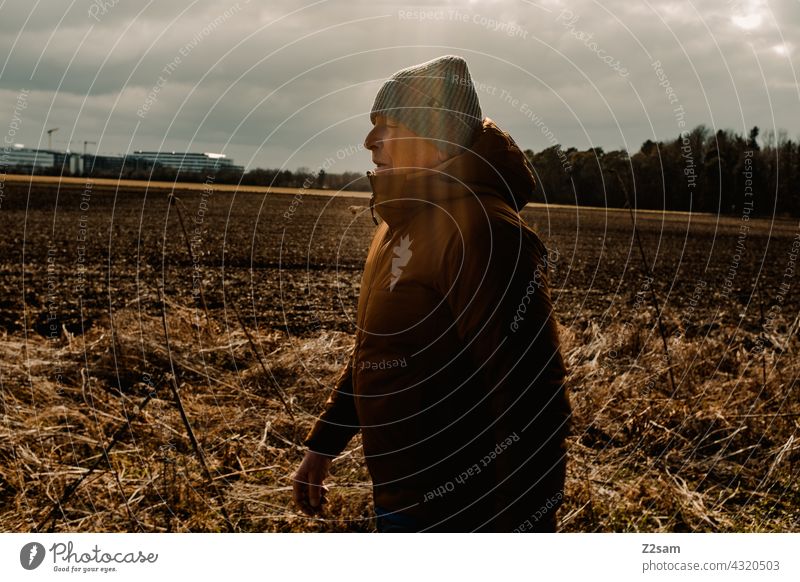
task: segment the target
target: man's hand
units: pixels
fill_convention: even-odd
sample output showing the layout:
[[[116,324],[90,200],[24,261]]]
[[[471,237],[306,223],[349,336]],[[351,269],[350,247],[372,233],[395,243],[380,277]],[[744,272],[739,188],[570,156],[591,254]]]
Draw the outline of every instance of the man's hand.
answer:
[[[293,478],[293,487],[294,499],[298,506],[308,515],[315,515],[322,510],[322,505],[327,502],[325,495],[327,488],[322,484],[328,473],[332,458],[308,450]]]

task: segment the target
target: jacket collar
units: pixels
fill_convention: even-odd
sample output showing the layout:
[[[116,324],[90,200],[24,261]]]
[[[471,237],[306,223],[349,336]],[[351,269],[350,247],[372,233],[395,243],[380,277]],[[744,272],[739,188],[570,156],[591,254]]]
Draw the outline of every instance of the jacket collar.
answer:
[[[451,162],[452,158],[433,168],[401,173],[383,173],[377,174],[371,171],[367,173],[372,189],[370,207],[374,217],[375,212],[393,229],[400,226],[426,206],[443,200],[466,195],[469,191],[462,187],[454,187],[447,169]]]
[[[536,183],[530,163],[511,137],[487,117],[483,121],[481,131],[470,149],[445,161],[433,168],[403,173],[381,173],[367,172],[372,191],[370,206],[373,216],[376,211],[391,229],[398,227],[427,205],[448,199],[485,194],[500,196],[515,210],[519,210],[533,198]]]

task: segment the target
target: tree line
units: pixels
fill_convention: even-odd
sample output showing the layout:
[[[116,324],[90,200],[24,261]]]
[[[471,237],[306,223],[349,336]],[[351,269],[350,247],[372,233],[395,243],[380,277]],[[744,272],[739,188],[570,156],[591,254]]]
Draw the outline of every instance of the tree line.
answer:
[[[635,208],[737,214],[747,205],[755,215],[767,216],[780,215],[800,216],[800,143],[788,139],[785,131],[766,132],[764,139],[759,140],[759,127],[753,127],[745,137],[728,130],[711,131],[704,125],[700,125],[670,141],[645,141],[638,152],[631,155],[625,150],[605,151],[597,146],[581,152],[574,148],[563,150],[558,144],[537,153],[524,150],[534,169],[540,185],[535,199],[539,202],[621,208],[629,204]]]
[[[530,149],[523,150],[533,167],[539,186],[534,200],[544,203],[620,208],[630,205],[634,208],[736,214],[747,204],[752,214],[764,216],[781,215],[800,216],[800,143],[788,139],[785,130],[767,132],[759,140],[759,127],[753,127],[746,137],[722,128],[715,133],[702,124],[672,140],[654,142],[649,138],[633,156],[625,150],[604,151],[603,147],[593,147],[580,151],[573,147],[564,150],[559,143],[536,153]],[[355,172],[333,173],[301,167],[295,170],[258,168],[245,172],[222,168],[213,175],[215,183],[335,190],[369,191],[369,183],[364,173]],[[122,169],[100,168],[87,164],[93,176],[129,179],[204,182],[208,177],[208,173],[194,173],[159,165],[148,168],[121,165]]]
[[[94,165],[89,162],[86,166],[85,176],[131,180],[156,181],[168,181],[198,183],[206,182],[211,175],[215,184],[236,184],[295,188],[361,191],[368,191],[370,186],[365,173],[347,172],[336,174],[329,174],[320,169],[316,172],[302,166],[294,171],[285,169],[256,168],[247,172],[225,168],[198,172],[194,172],[159,164],[144,167],[131,164],[124,164],[120,167],[111,168]],[[44,175],[70,175],[65,166],[46,169],[37,168],[36,173]]]

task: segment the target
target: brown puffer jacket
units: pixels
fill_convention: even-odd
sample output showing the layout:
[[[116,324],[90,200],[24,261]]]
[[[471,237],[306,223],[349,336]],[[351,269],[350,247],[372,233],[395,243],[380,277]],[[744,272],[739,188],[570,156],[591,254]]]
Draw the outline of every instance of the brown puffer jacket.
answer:
[[[548,252],[516,210],[532,199],[536,183],[526,158],[508,134],[487,117],[470,151],[452,158],[433,169],[404,174],[370,174],[375,212],[382,218],[366,258],[358,307],[356,340],[353,355],[304,444],[316,452],[337,456],[360,429],[376,505],[391,511],[400,511],[423,521],[427,531],[503,531],[546,528],[563,496],[565,464],[564,439],[568,432],[570,407],[564,385],[565,372],[548,286]]]

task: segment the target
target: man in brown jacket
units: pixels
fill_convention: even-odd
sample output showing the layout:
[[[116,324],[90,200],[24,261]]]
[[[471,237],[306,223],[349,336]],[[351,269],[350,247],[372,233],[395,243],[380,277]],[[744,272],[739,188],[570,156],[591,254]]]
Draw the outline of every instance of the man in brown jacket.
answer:
[[[309,515],[320,512],[329,465],[360,429],[367,466],[371,475],[379,531],[556,531],[555,513],[563,497],[566,462],[564,440],[568,433],[570,407],[564,385],[565,373],[548,285],[548,251],[517,212],[532,199],[536,184],[529,162],[508,134],[482,115],[465,60],[449,55],[396,72],[380,89],[370,116],[374,126],[364,141],[377,167],[368,173],[373,193],[371,206],[381,219],[369,250],[361,283],[354,350],[321,415],[304,442],[309,449],[293,480],[296,503]]]

